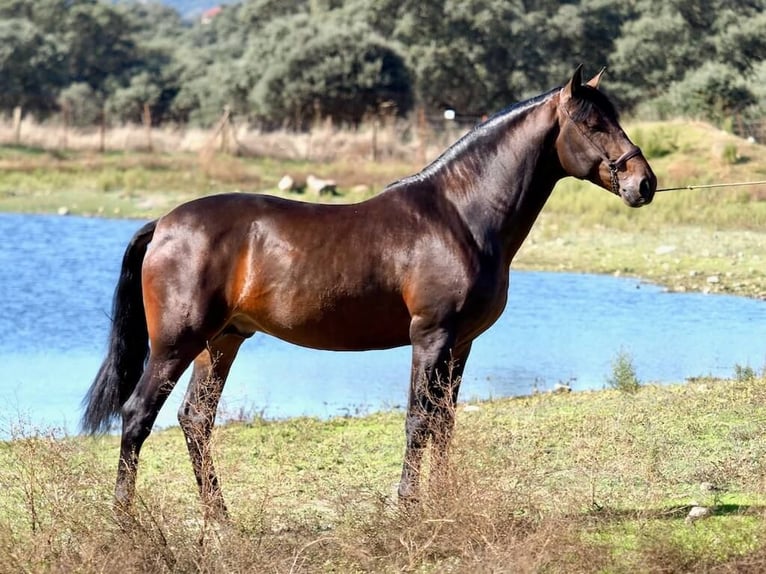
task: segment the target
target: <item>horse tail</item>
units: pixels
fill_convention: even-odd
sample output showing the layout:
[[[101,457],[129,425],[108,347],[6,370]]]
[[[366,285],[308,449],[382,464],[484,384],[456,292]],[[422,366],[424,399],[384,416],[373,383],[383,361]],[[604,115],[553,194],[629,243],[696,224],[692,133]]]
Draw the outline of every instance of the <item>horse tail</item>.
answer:
[[[121,408],[135,388],[143,372],[149,351],[149,343],[141,281],[141,269],[148,245],[153,237],[157,222],[155,219],[141,228],[133,237],[127,247],[123,258],[120,276],[115,290],[112,307],[112,323],[109,336],[107,354],[91,386],[83,400],[84,412],[81,425],[83,430],[90,434],[108,431],[114,419],[119,413]]]

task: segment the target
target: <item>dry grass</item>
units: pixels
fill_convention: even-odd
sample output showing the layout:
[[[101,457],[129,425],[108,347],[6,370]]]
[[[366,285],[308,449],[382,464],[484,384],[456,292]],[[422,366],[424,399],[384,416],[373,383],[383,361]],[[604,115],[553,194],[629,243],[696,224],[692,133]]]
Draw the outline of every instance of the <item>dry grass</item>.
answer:
[[[459,408],[453,472],[444,490],[413,513],[401,513],[392,494],[403,451],[402,414],[392,413],[323,422],[305,419],[232,425],[217,430],[214,452],[233,519],[227,526],[203,522],[181,434],[175,429],[153,434],[144,450],[138,489],[141,497],[134,517],[115,516],[110,507],[118,445],[114,436],[100,439],[58,438],[17,428],[14,440],[0,444],[0,572],[636,572],[757,572],[766,569],[763,519],[766,469],[766,379],[700,381],[677,387],[642,386],[634,395],[611,391],[538,396],[483,404],[477,412]],[[759,228],[766,216],[757,191],[661,196],[647,209],[632,212],[599,190],[558,189],[520,255],[521,266],[638,274],[682,288],[706,288],[709,274],[721,275],[714,288],[757,295],[766,293],[761,253],[766,240]],[[54,211],[61,204],[83,213],[157,214],[176,202],[213,191],[273,188],[283,172],[336,178],[346,191],[360,182],[378,190],[385,182],[416,170],[407,134],[395,136],[404,141],[404,163],[361,161],[369,151],[369,133],[362,132],[322,152],[350,158],[324,163],[244,158],[216,154],[205,163],[197,152],[206,137],[187,144],[194,153],[94,154],[36,150],[0,150],[2,208]],[[763,172],[764,148],[739,142],[736,155],[727,150],[730,136],[673,125],[643,127],[641,146],[655,149],[653,162],[664,185],[727,178],[759,177]],[[306,154],[309,143],[280,143],[257,137],[264,154]],[[717,508],[715,516],[690,527],[683,519],[694,501]],[[722,485],[727,490],[714,499],[698,490],[704,480]],[[246,146],[256,146],[245,134],[237,135]]]
[[[0,571],[37,572],[626,572],[756,571],[766,566],[763,514],[766,443],[766,380],[755,377],[734,381],[701,381],[673,387],[644,386],[635,395],[611,391],[536,396],[481,404],[478,410],[458,408],[458,428],[451,472],[444,488],[410,512],[398,508],[393,492],[402,450],[402,414],[392,413],[323,422],[310,419],[230,425],[216,431],[214,451],[232,513],[231,524],[204,523],[181,435],[177,429],[153,434],[144,451],[138,490],[140,499],[134,516],[114,516],[110,503],[117,443],[115,436],[100,439],[19,437],[0,448]],[[713,517],[690,526],[683,520],[693,502],[716,508]],[[714,495],[700,492],[699,484],[709,480],[725,490]]]
[[[104,150],[108,152],[154,152],[164,154],[193,153],[205,156],[217,151],[229,151],[240,156],[319,162],[333,162],[345,160],[404,161],[418,161],[422,163],[437,155],[466,129],[457,125],[441,129],[419,128],[410,121],[392,120],[381,123],[366,123],[355,129],[340,129],[326,123],[316,125],[308,132],[298,133],[279,130],[264,132],[244,125],[234,126],[223,134],[215,129],[203,129],[187,127],[174,127],[153,128],[149,134],[142,126],[130,125],[108,128],[103,136]],[[56,123],[38,123],[31,120],[23,121],[20,141],[16,141],[16,134],[10,121],[0,121],[0,145],[19,145],[62,153],[71,152],[96,152],[100,150],[102,138],[99,128],[66,128]]]

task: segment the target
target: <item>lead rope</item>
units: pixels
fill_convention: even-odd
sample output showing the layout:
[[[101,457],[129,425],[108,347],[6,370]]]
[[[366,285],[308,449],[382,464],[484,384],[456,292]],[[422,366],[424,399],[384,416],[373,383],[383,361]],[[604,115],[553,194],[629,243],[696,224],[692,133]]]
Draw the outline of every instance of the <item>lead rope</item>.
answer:
[[[672,191],[679,190],[690,190],[708,188],[730,187],[760,185],[766,185],[766,180],[762,180],[760,181],[736,182],[726,183],[705,184],[663,188],[656,189],[656,192]]]

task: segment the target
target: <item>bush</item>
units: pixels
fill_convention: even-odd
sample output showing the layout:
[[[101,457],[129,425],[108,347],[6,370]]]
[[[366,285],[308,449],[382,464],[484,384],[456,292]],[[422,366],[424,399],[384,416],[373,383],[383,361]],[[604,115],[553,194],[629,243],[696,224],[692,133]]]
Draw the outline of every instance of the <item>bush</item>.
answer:
[[[757,101],[741,75],[723,64],[709,63],[691,71],[682,80],[671,85],[666,96],[662,96],[654,101],[664,100],[664,107],[673,115],[706,119],[720,125],[729,117],[742,112]]]
[[[607,387],[628,393],[635,393],[640,389],[641,383],[637,377],[635,368],[629,354],[621,350],[612,363],[612,373],[607,379]]]
[[[632,135],[633,142],[641,149],[644,157],[649,160],[663,157],[672,153],[678,150],[677,137],[677,131],[662,127],[646,131],[641,129],[636,129]]]

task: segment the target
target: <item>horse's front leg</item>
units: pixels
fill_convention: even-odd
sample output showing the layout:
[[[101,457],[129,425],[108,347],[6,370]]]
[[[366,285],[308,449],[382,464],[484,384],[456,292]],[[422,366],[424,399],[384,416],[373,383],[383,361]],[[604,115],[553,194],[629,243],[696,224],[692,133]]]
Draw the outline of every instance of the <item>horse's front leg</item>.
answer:
[[[437,494],[442,491],[448,482],[449,472],[449,452],[455,425],[456,406],[464,369],[471,347],[471,341],[452,350],[446,364],[438,367],[436,371],[435,388],[429,393],[436,396],[433,414],[430,421],[429,430],[431,441],[431,458],[429,478],[429,490],[432,495]]]
[[[422,325],[422,321],[414,319],[410,330],[413,352],[411,380],[406,419],[406,447],[399,489],[399,497],[404,503],[418,499],[422,458],[430,438],[433,445],[433,453],[431,471],[434,478],[443,476],[447,461],[447,454],[454,424],[454,405],[457,395],[459,381],[470,347],[469,343],[453,350],[454,333],[448,328]]]

